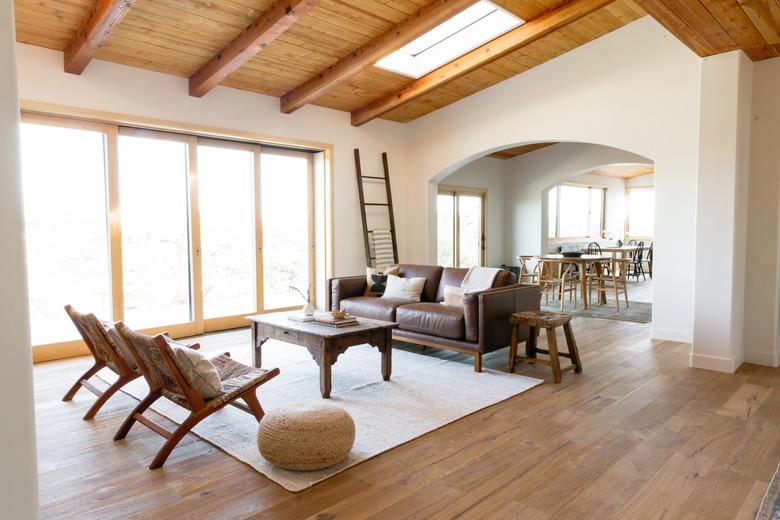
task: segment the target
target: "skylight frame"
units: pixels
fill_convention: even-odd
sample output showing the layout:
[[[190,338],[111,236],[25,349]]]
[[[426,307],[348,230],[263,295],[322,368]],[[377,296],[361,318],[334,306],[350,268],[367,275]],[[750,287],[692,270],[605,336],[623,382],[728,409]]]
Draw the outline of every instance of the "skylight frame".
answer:
[[[405,46],[382,59],[375,64],[378,67],[416,79],[467,53],[524,23],[522,19],[487,0],[481,0],[472,6],[451,18]]]

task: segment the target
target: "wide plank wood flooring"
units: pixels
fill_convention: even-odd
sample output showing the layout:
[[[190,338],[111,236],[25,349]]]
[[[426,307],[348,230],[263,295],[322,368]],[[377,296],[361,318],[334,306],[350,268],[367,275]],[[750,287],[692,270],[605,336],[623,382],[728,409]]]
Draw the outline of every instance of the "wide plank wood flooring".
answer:
[[[82,389],[72,402],[62,403],[61,396],[90,362],[85,358],[43,363],[34,367],[40,485],[41,517],[48,519],[125,519],[129,518],[182,519],[399,519],[403,518],[468,519],[753,519],[780,458],[780,369],[745,364],[733,375],[688,368],[689,344],[649,340],[650,325],[576,317],[572,322],[584,366],[584,374],[565,373],[562,384],[554,384],[548,366],[521,364],[516,372],[545,379],[544,385],[481,411],[356,466],[302,493],[291,493],[190,433],[179,445],[161,470],[146,469],[163,439],[137,425],[123,442],[111,438],[136,401],[121,393],[113,397],[92,421],[80,419],[95,397]],[[204,352],[249,349],[249,331],[245,330],[201,336]],[[469,364],[471,357],[408,345],[409,350]],[[486,356],[485,367],[505,370],[506,350]]]

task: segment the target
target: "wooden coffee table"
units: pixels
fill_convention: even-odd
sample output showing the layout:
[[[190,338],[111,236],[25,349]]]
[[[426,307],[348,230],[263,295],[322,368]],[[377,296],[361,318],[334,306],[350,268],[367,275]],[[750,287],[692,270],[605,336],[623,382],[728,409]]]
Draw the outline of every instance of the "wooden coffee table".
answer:
[[[391,375],[392,329],[397,327],[397,323],[362,318],[358,318],[359,324],[338,328],[309,322],[292,321],[287,318],[288,313],[271,313],[246,317],[251,322],[252,350],[252,365],[260,369],[262,363],[261,352],[262,345],[269,339],[274,339],[300,346],[306,347],[320,368],[320,390],[323,398],[329,398],[331,391],[331,367],[336,361],[339,355],[346,351],[349,347],[367,343],[377,348],[381,354],[381,371],[384,381],[389,380]]]

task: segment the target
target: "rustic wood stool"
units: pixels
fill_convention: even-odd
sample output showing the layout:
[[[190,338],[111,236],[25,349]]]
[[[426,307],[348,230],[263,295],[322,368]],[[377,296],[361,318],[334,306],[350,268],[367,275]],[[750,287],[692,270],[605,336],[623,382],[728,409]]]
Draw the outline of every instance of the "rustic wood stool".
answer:
[[[524,311],[511,314],[510,321],[512,328],[508,365],[508,369],[510,373],[514,372],[516,361],[522,361],[543,364],[551,366],[555,382],[560,384],[563,373],[572,370],[576,373],[581,373],[582,369],[577,347],[570,323],[572,315],[568,314],[544,311]],[[529,338],[526,343],[526,356],[517,356],[517,344],[518,330],[520,326],[530,326]],[[569,353],[559,353],[555,329],[559,326],[563,326]],[[541,328],[546,329],[548,350],[544,350],[537,347],[537,337]],[[569,358],[572,364],[561,370],[559,356]],[[549,355],[549,360],[536,358],[538,352]]]

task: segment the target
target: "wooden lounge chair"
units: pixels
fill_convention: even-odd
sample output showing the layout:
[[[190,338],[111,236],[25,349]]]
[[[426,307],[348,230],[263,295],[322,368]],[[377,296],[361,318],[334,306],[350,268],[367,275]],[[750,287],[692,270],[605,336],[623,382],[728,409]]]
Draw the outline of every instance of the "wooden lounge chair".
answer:
[[[258,423],[265,414],[256,396],[257,387],[279,374],[279,368],[268,370],[251,367],[235,361],[226,353],[209,360],[216,372],[223,391],[214,397],[202,398],[203,387],[199,388],[194,381],[205,374],[199,373],[191,375],[175,352],[171,340],[163,335],[150,336],[134,331],[119,321],[115,328],[129,348],[149,386],[150,392],[129,415],[115,435],[114,440],[124,439],[136,420],[167,439],[149,466],[150,470],[161,467],[177,444],[194,426],[214,412],[229,404],[254,415]],[[142,414],[161,396],[191,411],[190,415],[172,433]],[[235,402],[241,398],[246,404]]]
[[[128,382],[140,377],[140,373],[136,370],[134,361],[123,353],[120,347],[108,333],[102,322],[93,314],[84,314],[77,311],[70,305],[66,305],[65,310],[73,322],[94,358],[94,365],[83,374],[63,397],[62,401],[70,401],[82,386],[99,397],[82,418],[86,420],[92,419],[108,399]],[[90,378],[104,368],[109,368],[120,377],[103,392],[88,381]]]

